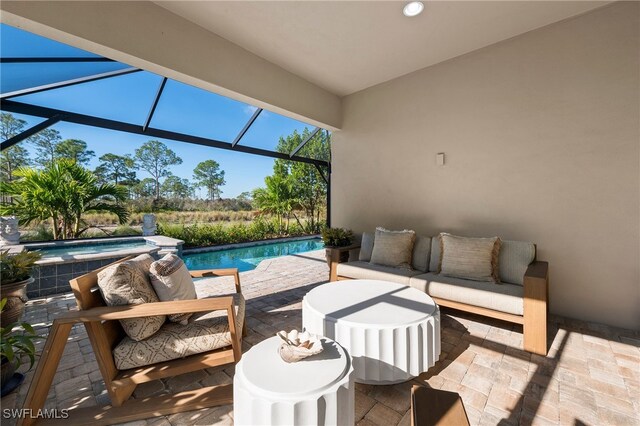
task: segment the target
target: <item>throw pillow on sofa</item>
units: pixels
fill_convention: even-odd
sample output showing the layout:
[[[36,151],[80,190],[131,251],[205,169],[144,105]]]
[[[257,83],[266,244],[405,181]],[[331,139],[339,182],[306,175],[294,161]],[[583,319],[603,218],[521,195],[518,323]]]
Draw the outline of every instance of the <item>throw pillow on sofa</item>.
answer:
[[[357,260],[363,261],[370,262],[373,250],[375,234],[367,232],[363,232],[361,242],[361,246],[359,254],[359,259]]]
[[[491,281],[499,284],[498,267],[498,260],[501,241],[499,237],[485,238],[469,238],[456,236],[442,232],[439,237],[441,253],[439,267],[439,273],[449,276],[479,281]]]
[[[150,268],[149,275],[152,285],[160,301],[189,300],[196,299],[197,297],[194,283],[188,270],[181,258],[174,254],[167,254],[160,260],[153,262]],[[188,321],[192,314],[176,314],[168,315],[169,321],[187,325]]]
[[[152,287],[148,275],[150,266],[153,261],[150,255],[146,254],[129,260],[112,265],[98,273],[98,286],[105,301],[108,306],[135,305],[145,303],[159,302],[159,300]],[[126,334],[135,341],[140,341],[155,334],[162,326],[166,319],[165,315],[152,316],[119,320]]]
[[[391,231],[378,227],[376,230],[370,263],[386,266],[411,269],[412,255],[415,239],[415,232],[410,230],[396,231]]]
[[[428,272],[429,266],[429,260],[431,249],[431,238],[423,236],[417,235],[415,241],[413,249],[412,260],[412,269],[424,272]]]

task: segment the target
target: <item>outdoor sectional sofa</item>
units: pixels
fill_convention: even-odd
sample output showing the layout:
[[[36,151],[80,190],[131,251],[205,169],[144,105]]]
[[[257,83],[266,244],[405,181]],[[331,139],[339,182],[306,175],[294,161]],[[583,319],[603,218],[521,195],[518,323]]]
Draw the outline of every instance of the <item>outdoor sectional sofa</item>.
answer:
[[[502,240],[498,263],[500,283],[474,281],[437,274],[437,268],[440,256],[439,238],[420,236],[416,238],[412,255],[412,269],[405,269],[378,265],[370,262],[374,241],[374,234],[364,233],[361,245],[338,248],[326,248],[330,266],[330,281],[353,279],[372,279],[390,281],[414,287],[429,294],[439,305],[523,325],[523,342],[524,350],[541,355],[547,355],[548,273],[548,262],[536,261],[536,245],[530,242]],[[344,262],[346,252],[360,248],[358,259]]]

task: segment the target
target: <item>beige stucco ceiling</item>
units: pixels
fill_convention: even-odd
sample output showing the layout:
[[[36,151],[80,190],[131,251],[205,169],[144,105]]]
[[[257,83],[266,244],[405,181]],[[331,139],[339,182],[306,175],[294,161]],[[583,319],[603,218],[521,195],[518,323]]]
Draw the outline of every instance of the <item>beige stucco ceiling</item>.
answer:
[[[592,10],[609,2],[603,1],[425,1],[425,12],[413,18],[404,17],[402,13],[404,2],[382,1],[174,1],[157,1],[162,7],[211,31],[257,55],[335,94],[343,96],[526,32]]]

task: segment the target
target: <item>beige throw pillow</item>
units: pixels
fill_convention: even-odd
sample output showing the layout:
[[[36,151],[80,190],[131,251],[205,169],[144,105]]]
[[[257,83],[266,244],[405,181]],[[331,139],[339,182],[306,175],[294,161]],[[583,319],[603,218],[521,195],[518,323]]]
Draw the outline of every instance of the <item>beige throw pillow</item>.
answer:
[[[415,238],[415,232],[410,230],[396,231],[390,231],[383,228],[377,228],[375,235],[373,248],[370,263],[386,266],[397,267],[411,269],[412,255]]]
[[[498,237],[488,238],[469,238],[456,236],[445,233],[439,235],[441,253],[439,271],[443,275],[479,281],[487,281],[499,283],[498,268],[498,260],[501,241]]]
[[[151,265],[149,274],[152,285],[160,301],[191,300],[197,298],[194,282],[181,258],[174,254],[167,254],[161,259],[155,262]],[[169,321],[187,325],[188,321],[192,314],[188,313],[186,314],[176,314],[168,315]]]
[[[154,259],[147,255],[141,255],[133,259],[110,266],[98,273],[98,286],[105,301],[108,306],[135,305],[145,303],[159,302],[159,300],[150,283],[148,276],[149,268]],[[167,318],[163,315],[119,320],[125,332],[131,339],[139,341],[151,336],[161,328]]]

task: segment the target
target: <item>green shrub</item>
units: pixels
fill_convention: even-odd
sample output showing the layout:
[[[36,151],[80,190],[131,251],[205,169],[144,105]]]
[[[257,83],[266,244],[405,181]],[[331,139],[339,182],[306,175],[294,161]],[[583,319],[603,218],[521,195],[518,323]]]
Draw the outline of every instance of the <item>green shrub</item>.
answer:
[[[110,234],[113,236],[138,236],[142,235],[142,231],[139,229],[124,225],[120,225]]]
[[[8,250],[0,252],[0,281],[4,284],[8,284],[25,280],[31,276],[32,270],[36,262],[41,259],[42,255],[36,251],[24,251],[16,254],[10,255]]]
[[[29,323],[24,322],[22,323],[3,324],[0,328],[0,358],[2,358],[3,370],[6,362],[13,364],[14,369],[19,368],[22,362],[22,355],[26,355],[29,359],[30,363],[29,369],[33,368],[37,351],[33,342],[34,340],[43,338],[37,334]],[[5,307],[7,302],[7,298],[3,298],[0,302],[0,313]]]
[[[53,240],[53,233],[47,226],[43,224],[39,224],[35,229],[27,231],[28,232],[21,233],[20,242],[38,241],[48,241]]]
[[[322,238],[324,242],[325,246],[332,247],[339,247],[348,246],[352,244],[354,235],[352,231],[348,229],[340,228],[325,228],[322,232]]]
[[[269,219],[259,217],[249,224],[239,223],[234,223],[226,225],[220,224],[195,224],[191,225],[158,223],[158,234],[183,240],[186,247],[198,247],[238,243],[282,237],[305,235],[309,234],[305,229],[296,223],[290,224],[289,231],[285,234],[278,233],[278,226],[277,219],[273,218]]]

